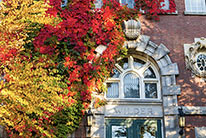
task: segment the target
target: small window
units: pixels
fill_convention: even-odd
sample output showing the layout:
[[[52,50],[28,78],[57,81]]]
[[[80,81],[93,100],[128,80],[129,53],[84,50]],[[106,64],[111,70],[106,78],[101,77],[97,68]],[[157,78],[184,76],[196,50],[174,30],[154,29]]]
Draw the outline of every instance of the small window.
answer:
[[[201,14],[206,13],[206,4],[205,0],[185,0],[185,13],[188,14]]]
[[[62,0],[61,5],[61,7],[66,7],[68,2],[68,0]]]
[[[197,57],[197,63],[196,61],[197,67],[198,68],[200,72],[206,72],[206,54],[200,53]]]
[[[164,0],[164,2],[161,2],[161,9],[165,10],[169,10],[170,9],[169,5],[170,7],[170,3],[169,0]]]
[[[94,4],[96,9],[100,9],[101,8],[103,4],[102,0],[94,0]]]
[[[128,8],[134,8],[135,4],[134,0],[120,0],[119,2],[123,5],[127,5]]]

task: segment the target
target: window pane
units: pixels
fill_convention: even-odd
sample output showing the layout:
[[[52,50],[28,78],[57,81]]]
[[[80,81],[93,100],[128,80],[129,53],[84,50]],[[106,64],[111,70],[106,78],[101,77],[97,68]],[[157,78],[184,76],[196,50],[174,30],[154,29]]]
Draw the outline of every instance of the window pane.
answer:
[[[127,5],[128,8],[134,8],[134,0],[120,0],[121,4],[126,5]]]
[[[126,126],[112,126],[112,138],[127,138],[127,133]]]
[[[147,120],[140,126],[141,134],[141,138],[156,138],[157,136],[156,137],[157,129],[157,120]]]
[[[141,67],[146,63],[143,61],[135,58],[134,61],[134,67],[137,68]]]
[[[200,71],[206,71],[206,55],[204,54],[200,54],[197,58],[197,67],[198,67]]]
[[[107,91],[108,89],[106,96],[108,98],[118,98],[119,96],[119,83],[117,82],[113,83],[107,83]]]
[[[128,67],[128,58],[125,58],[121,60],[117,63],[124,69],[127,69]]]
[[[144,73],[144,77],[147,78],[156,78],[155,74],[152,68],[150,66]]]
[[[185,0],[186,11],[189,12],[206,12],[205,0]]]
[[[162,8],[160,9],[169,10],[169,0],[164,0],[164,2],[161,2],[161,6],[162,6],[164,7],[160,7]]]
[[[61,7],[66,7],[67,5],[67,0],[62,0],[61,5]]]
[[[157,84],[155,83],[145,83],[145,97],[148,98],[157,98]]]
[[[117,69],[113,69],[113,72],[110,73],[110,76],[113,78],[118,78],[120,74],[120,73]]]
[[[101,8],[103,4],[102,0],[95,0],[94,2],[95,8]]]
[[[138,98],[140,97],[139,90],[139,79],[135,74],[131,73],[127,74],[124,78],[124,97],[127,98]]]

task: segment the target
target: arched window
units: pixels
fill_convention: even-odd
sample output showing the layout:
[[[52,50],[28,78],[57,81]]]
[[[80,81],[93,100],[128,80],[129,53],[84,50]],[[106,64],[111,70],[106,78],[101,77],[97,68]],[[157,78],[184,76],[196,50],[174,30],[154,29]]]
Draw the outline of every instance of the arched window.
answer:
[[[117,64],[115,64],[115,68],[114,68],[110,78],[107,81],[107,89],[106,98],[111,99],[161,99],[160,88],[160,83],[159,74],[157,69],[154,64],[147,59],[148,58],[141,57],[140,61],[140,57],[134,56],[128,56],[128,57],[118,60]]]

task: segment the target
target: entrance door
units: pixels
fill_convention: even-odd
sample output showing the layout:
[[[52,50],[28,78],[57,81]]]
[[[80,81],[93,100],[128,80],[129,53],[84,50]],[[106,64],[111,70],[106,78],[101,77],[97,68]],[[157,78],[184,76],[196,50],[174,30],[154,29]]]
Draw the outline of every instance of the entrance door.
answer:
[[[162,138],[161,127],[161,120],[153,119],[133,119],[130,118],[126,119],[106,119],[106,138]]]

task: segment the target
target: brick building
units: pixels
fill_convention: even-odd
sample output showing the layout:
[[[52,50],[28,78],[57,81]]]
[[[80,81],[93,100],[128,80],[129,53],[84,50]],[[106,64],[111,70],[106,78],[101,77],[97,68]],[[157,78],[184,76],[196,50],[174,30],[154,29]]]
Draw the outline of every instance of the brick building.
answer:
[[[108,92],[105,96],[107,99],[107,105],[98,109],[93,109],[93,122],[89,136],[93,138],[114,138],[118,137],[125,138],[134,138],[138,137],[145,138],[176,138],[180,137],[193,138],[206,138],[206,91],[205,87],[206,55],[206,41],[205,37],[206,17],[204,16],[206,12],[206,4],[204,0],[175,0],[176,8],[176,12],[164,15],[160,15],[160,21],[154,21],[148,20],[143,16],[140,17],[141,27],[141,38],[137,41],[129,40],[124,44],[129,50],[128,58],[124,59],[119,59],[115,68],[115,73],[107,82]],[[76,137],[83,137],[84,133],[89,131],[81,131],[85,124],[86,120],[75,133]],[[181,115],[185,120],[185,125],[181,128],[179,125]],[[165,9],[169,8],[169,1],[165,1]],[[134,90],[138,93],[136,96]]]
[[[129,50],[128,58],[123,59],[119,59],[115,68],[115,72],[107,82],[108,92],[105,96],[107,99],[107,105],[97,109],[92,109],[93,117],[92,127],[88,127],[86,117],[82,122],[79,129],[74,132],[70,137],[112,138],[164,138],[176,138],[180,137],[193,138],[206,138],[206,91],[205,87],[206,67],[206,40],[202,37],[206,37],[206,33],[204,29],[206,28],[206,0],[175,0],[176,8],[176,12],[164,15],[160,15],[160,21],[147,20],[144,16],[140,16],[141,28],[141,35],[137,40],[129,37],[125,45]],[[177,109],[181,109],[185,118],[185,125],[181,129],[179,125],[181,111]],[[164,8],[168,8],[169,0],[167,0]],[[128,21],[126,24],[129,25]]]

